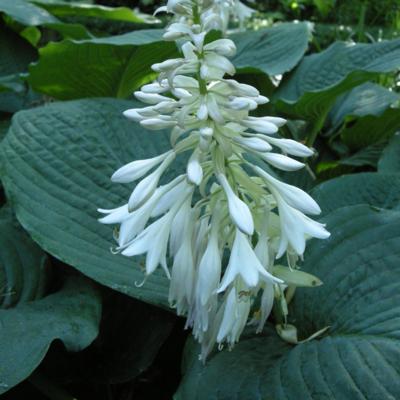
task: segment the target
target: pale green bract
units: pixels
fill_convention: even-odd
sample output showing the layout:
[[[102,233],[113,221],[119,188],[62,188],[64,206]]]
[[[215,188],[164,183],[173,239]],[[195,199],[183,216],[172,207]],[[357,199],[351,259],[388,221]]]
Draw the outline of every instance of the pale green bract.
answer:
[[[98,210],[106,215],[99,220],[103,223],[120,225],[115,238],[118,244],[115,250],[128,257],[146,254],[145,275],[151,275],[160,264],[171,281],[168,299],[179,315],[187,315],[187,325],[202,345],[201,357],[204,361],[216,342],[221,346],[226,342],[231,347],[236,343],[249,320],[261,332],[276,300],[285,319],[287,311],[284,289],[296,282],[296,270],[289,282],[279,278],[274,267],[275,260],[286,254],[290,268],[295,268],[297,259],[303,255],[309,237],[324,239],[330,236],[323,224],[314,221],[304,214],[316,215],[320,213],[319,205],[307,194],[296,187],[281,182],[265,170],[248,162],[244,157],[246,153],[258,158],[260,162],[285,171],[296,171],[305,165],[289,156],[310,157],[314,151],[294,140],[279,138],[276,134],[286,120],[276,117],[255,117],[248,114],[269,100],[255,88],[225,77],[235,75],[235,68],[229,60],[237,52],[234,42],[227,38],[206,42],[206,34],[212,30],[218,30],[225,34],[232,16],[241,26],[252,11],[238,0],[169,0],[167,4],[156,11],[173,13],[175,17],[164,34],[164,40],[182,40],[182,58],[167,60],[151,67],[159,74],[156,82],[144,86],[134,95],[148,107],[125,110],[124,116],[151,130],[171,129],[171,150],[151,159],[133,161],[117,170],[112,177],[112,181],[126,184],[138,181],[127,203],[112,210]],[[186,152],[190,154],[185,173],[162,185],[159,180],[178,155]],[[260,310],[250,317],[251,306],[260,291]],[[225,268],[222,261],[224,252],[230,255]],[[167,263],[167,255],[173,260],[171,271]]]

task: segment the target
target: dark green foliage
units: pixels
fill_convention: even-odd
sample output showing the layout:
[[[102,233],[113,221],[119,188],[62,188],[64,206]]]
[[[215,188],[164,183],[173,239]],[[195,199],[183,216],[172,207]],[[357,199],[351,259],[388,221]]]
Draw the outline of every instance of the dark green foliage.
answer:
[[[238,72],[234,79],[254,85],[272,101],[257,110],[258,115],[286,116],[289,122],[279,133],[315,147],[315,155],[303,170],[278,174],[284,181],[309,191],[323,209],[321,217],[333,235],[328,241],[310,241],[302,268],[324,281],[322,287],[298,289],[291,305],[289,322],[297,326],[300,340],[329,325],[329,330],[315,340],[293,346],[281,340],[273,328],[273,318],[261,335],[245,334],[233,351],[214,351],[205,366],[197,361],[198,347],[191,338],[186,342],[182,377],[179,366],[187,334],[181,321],[168,311],[168,280],[160,270],[143,284],[143,261],[111,254],[112,228],[99,223],[97,208],[115,208],[125,201],[133,187],[112,184],[109,178],[116,168],[136,158],[149,158],[169,148],[168,134],[147,131],[121,115],[124,109],[141,106],[131,99],[132,92],[155,77],[150,65],[180,55],[179,45],[163,41],[161,26],[170,20],[163,14],[158,22],[150,15],[161,2],[157,0],[103,0],[94,2],[51,0],[0,0],[0,296],[0,391],[6,399],[35,398],[41,390],[48,398],[170,400],[174,391],[176,400],[246,400],[313,399],[317,400],[400,399],[400,326],[398,300],[400,276],[400,113],[399,109],[400,27],[400,3],[396,0],[271,0],[245,3],[259,10],[246,31],[231,34],[239,50],[233,60]],[[183,169],[185,164],[177,162],[171,175]],[[292,23],[294,17],[305,22]]]

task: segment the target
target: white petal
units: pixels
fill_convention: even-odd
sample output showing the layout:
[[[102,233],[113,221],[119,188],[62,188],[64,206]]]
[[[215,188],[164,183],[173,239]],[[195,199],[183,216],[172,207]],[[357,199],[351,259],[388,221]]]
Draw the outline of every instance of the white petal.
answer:
[[[198,186],[201,184],[203,177],[203,170],[200,163],[199,157],[200,155],[198,151],[194,151],[188,162],[187,167],[187,174],[189,182],[190,182]]]
[[[141,206],[145,202],[147,201],[154,192],[158,184],[159,180],[164,172],[168,167],[175,157],[175,153],[171,153],[164,159],[162,163],[155,171],[139,182],[133,191],[129,199],[128,204],[129,211],[133,211]]]
[[[114,224],[121,223],[129,214],[128,210],[128,206],[127,204],[112,210],[108,210],[98,209],[99,212],[103,213],[107,213],[108,215],[104,217],[99,219],[99,223],[100,222],[104,224]]]
[[[128,183],[133,182],[143,176],[153,168],[162,162],[171,152],[170,151],[159,156],[153,158],[142,160],[137,160],[127,164],[120,168],[112,175],[111,179],[113,182],[124,183]]]
[[[223,174],[218,174],[217,177],[220,183],[224,190],[227,197],[229,210],[230,215],[233,221],[240,230],[248,235],[252,235],[254,231],[254,224],[252,216],[248,206],[242,200],[237,197],[231,188],[226,178]]]
[[[264,153],[260,155],[264,160],[273,166],[279,169],[286,171],[295,171],[300,169],[304,167],[306,165],[305,164],[284,155],[275,153]]]
[[[287,203],[294,208],[302,212],[307,214],[316,215],[320,214],[321,210],[319,206],[312,197],[302,190],[292,185],[287,184],[278,180],[267,173],[258,166],[252,168],[267,182],[268,186],[272,186]]]
[[[259,138],[251,137],[252,138],[248,138],[236,137],[238,138],[234,138],[235,142],[236,142],[252,150],[259,152],[268,152],[273,149],[272,148],[267,142]]]
[[[217,234],[213,234],[210,238],[206,249],[199,264],[198,271],[197,285],[196,290],[201,303],[203,306],[207,304],[210,298],[216,290],[217,290],[221,272],[221,256],[218,244],[218,238]]]
[[[309,157],[314,154],[313,150],[302,144],[294,140],[288,139],[280,139],[268,137],[269,138],[265,138],[272,144],[282,149],[285,153],[301,157]]]

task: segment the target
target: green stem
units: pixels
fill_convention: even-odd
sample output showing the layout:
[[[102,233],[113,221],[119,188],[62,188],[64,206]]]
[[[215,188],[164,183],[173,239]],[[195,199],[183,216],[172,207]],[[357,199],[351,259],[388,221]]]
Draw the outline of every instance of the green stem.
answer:
[[[77,400],[76,398],[68,393],[62,388],[56,385],[52,382],[45,376],[39,372],[34,372],[28,379],[30,383],[36,387],[36,388],[50,399],[53,400]]]

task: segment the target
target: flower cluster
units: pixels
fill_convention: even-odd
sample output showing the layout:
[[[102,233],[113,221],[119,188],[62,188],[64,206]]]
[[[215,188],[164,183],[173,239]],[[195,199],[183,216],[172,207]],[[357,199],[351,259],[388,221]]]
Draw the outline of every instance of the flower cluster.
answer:
[[[325,239],[329,236],[323,225],[305,216],[319,214],[320,208],[306,192],[276,179],[269,167],[287,171],[299,170],[305,165],[289,156],[308,157],[314,153],[301,143],[277,136],[278,129],[287,121],[277,117],[256,117],[249,114],[259,106],[269,101],[256,88],[229,78],[235,74],[235,68],[229,58],[235,55],[236,46],[229,38],[207,41],[207,32],[217,29],[225,32],[232,11],[239,22],[249,14],[248,9],[237,0],[169,0],[167,5],[158,10],[176,14],[164,35],[165,40],[182,40],[182,57],[153,65],[153,70],[159,73],[157,81],[144,86],[134,95],[148,107],[124,111],[125,116],[151,130],[170,129],[172,149],[154,158],[134,161],[118,169],[112,176],[112,181],[126,184],[137,182],[127,204],[112,210],[98,210],[106,215],[100,221],[106,224],[119,224],[117,251],[128,257],[146,255],[146,275],[151,275],[160,265],[170,279],[169,301],[179,315],[186,315],[188,326],[202,345],[202,359],[206,357],[216,343],[232,345],[237,342],[249,318],[253,300],[260,297],[260,311],[253,318],[258,330],[262,329],[276,299],[283,303],[285,283],[274,270],[275,260],[286,254],[291,268],[302,255],[309,237]],[[160,185],[160,179],[179,153],[189,152],[186,171],[168,183]],[[247,155],[251,155],[257,163],[249,163]],[[172,260],[169,267],[167,257]]]

